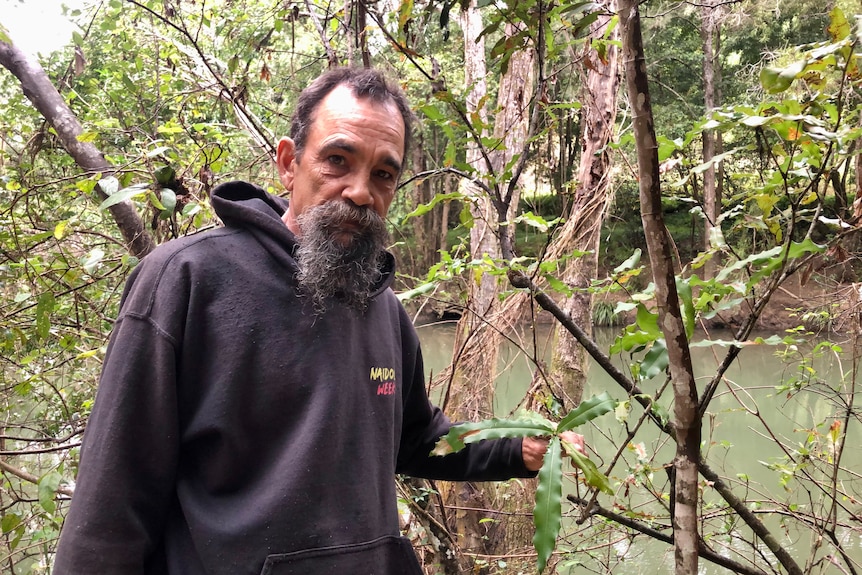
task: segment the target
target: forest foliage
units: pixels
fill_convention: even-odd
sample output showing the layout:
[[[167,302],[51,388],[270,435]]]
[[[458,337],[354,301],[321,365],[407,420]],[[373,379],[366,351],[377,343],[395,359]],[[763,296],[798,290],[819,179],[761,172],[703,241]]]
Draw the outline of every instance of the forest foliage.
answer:
[[[156,244],[217,226],[207,195],[219,183],[242,178],[281,194],[271,160],[276,140],[286,133],[297,93],[331,63],[378,66],[399,81],[420,116],[417,152],[389,217],[400,267],[399,294],[411,309],[443,314],[464,310],[467,286],[483,273],[493,274],[503,286],[502,297],[525,291],[555,322],[568,323],[554,303],[575,290],[559,279],[561,269],[580,252],[549,261],[544,252],[567,217],[574,192],[580,127],[591,103],[581,100],[584,69],[600,66],[611,39],[589,37],[586,31],[606,5],[589,2],[481,2],[491,103],[514,52],[537,50],[541,92],[523,95],[536,121],[529,150],[485,175],[464,156],[468,140],[489,153],[502,145],[490,132],[492,120],[468,110],[459,17],[468,2],[301,2],[250,0],[104,0],[70,14],[80,25],[67,47],[38,60],[82,128],[75,138],[104,154],[105,170],[85,170],[71,154],[60,130],[33,107],[21,79],[0,68],[0,485],[0,569],[11,574],[50,573],[52,553],[74,485],[80,442],[97,388],[99,370],[125,279],[143,254],[132,254],[109,208],[129,202]],[[701,453],[698,509],[702,559],[740,573],[856,573],[860,571],[858,447],[847,443],[860,432],[856,394],[860,202],[862,78],[858,6],[843,3],[745,1],[707,4],[721,13],[721,105],[704,111],[700,5],[652,0],[641,5],[668,242],[673,244],[679,311],[689,341],[719,349],[716,371],[699,382],[698,416],[722,418],[709,406],[718,390],[731,390],[757,433],[772,437],[775,450],[763,458],[781,489],[750,483],[750,472],[706,444]],[[476,567],[492,573],[585,567],[591,572],[612,572],[608,540],[647,537],[666,543],[672,532],[674,492],[666,443],[673,441],[674,404],[668,390],[669,358],[641,220],[632,109],[621,96],[613,133],[613,207],[601,230],[600,270],[588,290],[607,303],[606,320],[623,324],[605,349],[582,342],[616,385],[602,405],[617,417],[600,419],[612,452],[593,456],[587,482],[556,458],[542,473],[535,548],[524,554],[512,544],[512,558],[475,557]],[[474,179],[489,194],[515,184],[523,188],[510,260],[470,253],[471,197],[456,186],[459,179]],[[758,314],[788,279],[825,282],[836,291],[834,304],[809,311],[804,326],[771,336],[756,334]],[[748,345],[770,345],[787,359],[789,374],[761,406],[748,404],[744,386],[726,380],[726,370]],[[831,409],[799,423],[800,437],[774,437],[768,414],[807,393],[816,393]],[[409,531],[431,572],[444,572],[430,525],[419,520],[431,498],[412,494],[415,522]],[[720,165],[723,196],[716,231],[703,245],[703,173]],[[556,434],[561,414],[552,394],[541,389],[533,399],[543,414],[525,415],[534,434]],[[820,377],[816,356],[838,356],[848,366],[836,383]],[[696,329],[730,319],[734,334],[723,339],[695,337]],[[705,162],[701,142],[707,132],[721,133],[723,149]],[[776,551],[801,538],[811,542],[808,551],[784,559]],[[758,522],[765,512],[781,515],[778,526]],[[0,28],[0,43],[9,44],[17,31]],[[511,21],[526,24],[513,36],[504,32]],[[719,264],[714,277],[703,273],[707,260]],[[480,424],[493,436],[504,423]],[[568,493],[569,508],[559,505],[557,493]],[[843,328],[839,335],[811,328]]]

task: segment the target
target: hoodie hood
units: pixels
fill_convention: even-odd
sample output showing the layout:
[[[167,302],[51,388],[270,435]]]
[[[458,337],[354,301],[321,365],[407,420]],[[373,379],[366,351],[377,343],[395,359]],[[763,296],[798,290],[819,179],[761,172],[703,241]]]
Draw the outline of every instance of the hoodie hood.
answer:
[[[211,199],[215,212],[227,228],[241,228],[250,232],[269,254],[287,269],[293,279],[298,270],[295,254],[298,240],[281,219],[288,206],[287,200],[268,193],[258,186],[242,181],[223,183],[212,190]],[[389,252],[381,269],[381,279],[372,292],[372,298],[392,286],[395,274],[395,259]]]

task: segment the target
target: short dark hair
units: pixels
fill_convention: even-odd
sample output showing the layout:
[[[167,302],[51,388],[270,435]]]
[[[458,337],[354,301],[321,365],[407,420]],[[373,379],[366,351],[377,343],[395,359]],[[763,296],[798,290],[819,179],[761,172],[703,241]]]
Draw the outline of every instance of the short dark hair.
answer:
[[[400,113],[405,126],[404,149],[405,162],[410,148],[414,115],[406,98],[400,88],[391,84],[380,71],[366,68],[341,67],[329,70],[318,77],[300,93],[291,122],[290,138],[294,141],[297,158],[301,155],[306,143],[310,127],[314,120],[314,114],[321,101],[334,89],[341,85],[347,86],[356,98],[370,99],[376,103],[394,102]]]

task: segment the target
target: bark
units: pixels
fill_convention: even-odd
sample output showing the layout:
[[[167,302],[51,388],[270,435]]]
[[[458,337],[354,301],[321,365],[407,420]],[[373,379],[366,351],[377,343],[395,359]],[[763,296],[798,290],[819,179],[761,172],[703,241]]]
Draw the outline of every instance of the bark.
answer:
[[[525,45],[512,55],[506,72],[501,79],[499,88],[497,105],[498,113],[495,120],[494,137],[502,142],[502,148],[492,151],[490,155],[495,174],[503,176],[507,165],[518,155],[527,153],[526,141],[528,137],[530,119],[529,114],[533,87],[535,83],[535,58],[534,51]],[[513,193],[502,198],[502,202],[497,202],[498,218],[503,217],[504,221],[511,221],[517,214],[520,198],[521,185],[509,186]],[[506,226],[502,232],[507,237],[500,240],[512,247],[514,240],[514,226]],[[505,27],[505,35],[511,39],[520,31],[520,27],[509,22]]]
[[[476,0],[472,0],[463,15],[463,25],[465,57],[465,83],[469,90],[466,103],[468,113],[479,119],[473,123],[476,138],[484,138],[487,134],[488,118],[484,103],[487,97],[485,49],[484,37],[480,38],[483,24]],[[496,236],[497,224],[496,212],[491,198],[467,180],[463,180],[466,194],[473,199],[471,207],[474,223],[470,233],[470,246],[474,259],[486,254],[493,258],[500,257],[499,241]],[[469,306],[473,313],[465,314],[465,328],[469,331],[481,324],[481,317],[489,311],[494,302],[497,291],[497,284],[494,277],[483,274],[477,282],[471,282]],[[486,179],[491,172],[491,167],[480,143],[474,140],[467,143],[466,162],[475,168],[477,179]]]
[[[363,67],[367,68],[371,67],[371,57],[368,50],[366,33],[367,21],[366,0],[345,0],[343,12],[348,17],[344,23],[346,41],[348,66],[357,66],[356,51],[360,54]]]
[[[662,213],[658,155],[643,46],[639,12],[636,0],[620,0],[620,19],[622,26],[625,73],[637,153],[639,186],[642,218],[656,291],[659,325],[664,334],[669,356],[669,368],[674,394],[674,427],[677,445],[673,468],[675,501],[673,512],[675,559],[675,571],[677,575],[695,575],[698,571],[698,463],[700,456],[701,420],[698,408],[698,397],[688,344],[676,289],[672,253]]]
[[[484,149],[479,140],[487,135],[488,118],[484,103],[487,97],[484,39],[480,38],[482,23],[476,3],[472,2],[462,15],[465,44],[465,81],[468,87],[467,116],[473,119],[473,139],[466,151],[466,158],[476,171],[476,178],[484,182],[491,195],[469,180],[462,180],[462,191],[472,199],[471,210],[474,222],[471,232],[471,256],[474,261],[487,257],[497,260],[506,256],[504,245],[511,245],[511,230],[500,224],[514,217],[519,201],[518,170],[506,175],[506,192],[502,193],[500,180],[518,154],[526,154],[530,128],[530,115],[534,76],[534,51],[526,46],[512,54],[506,73],[501,77],[493,135],[502,143],[497,149]],[[457,328],[453,366],[449,374],[451,411],[458,419],[473,420],[485,419],[493,416],[493,395],[501,333],[510,326],[499,326],[493,319],[499,307],[499,279],[493,275],[484,273],[469,276],[470,285],[467,309]],[[458,532],[464,537],[462,547],[496,555],[507,527],[503,517],[493,517],[493,522],[479,523],[489,517],[488,513],[465,512],[459,510],[455,514]],[[455,487],[459,507],[494,509],[495,490],[467,483]],[[519,31],[513,24],[508,24],[504,32],[511,38]]]
[[[720,61],[718,57],[717,45],[720,32],[719,21],[720,15],[719,8],[715,6],[715,0],[711,0],[701,6],[701,33],[703,49],[703,71],[704,99],[706,118],[711,117],[713,111],[720,103],[719,81],[720,77]],[[703,243],[704,252],[711,248],[711,238],[716,227],[720,228],[719,222],[721,199],[721,166],[711,164],[703,174],[703,207],[705,219]],[[721,134],[713,130],[704,130],[702,137],[704,163],[711,162],[721,149]],[[716,253],[704,266],[704,279],[712,279],[715,275],[718,263]]]
[[[570,260],[560,279],[576,291],[562,303],[562,307],[578,325],[592,326],[592,295],[587,289],[598,273],[598,254],[601,226],[612,198],[612,190],[610,186],[611,156],[608,146],[613,136],[619,86],[619,49],[610,43],[619,42],[618,28],[613,31],[604,61],[594,49],[586,55],[586,81],[583,98],[582,145],[573,208],[554,246],[554,253],[565,254],[578,250],[587,251],[588,255]],[[563,404],[562,412],[566,413],[580,402],[587,376],[589,357],[585,350],[561,324],[556,327],[556,343],[553,354],[551,378],[553,395]],[[602,38],[611,20],[610,16],[601,16],[590,28],[590,38]],[[616,0],[610,0],[605,5],[609,15],[616,11]]]
[[[19,81],[25,95],[55,130],[63,146],[74,160],[89,175],[101,174],[103,178],[113,174],[117,171],[105,158],[101,151],[91,143],[79,141],[78,138],[84,130],[74,113],[69,107],[40,64],[32,57],[11,44],[0,41],[0,65],[8,69]],[[137,257],[142,258],[155,248],[155,243],[131,201],[123,201],[108,208],[122,235],[129,252]],[[108,197],[100,186],[96,186],[95,191],[99,203]]]
[[[366,29],[367,31],[367,13],[365,0],[358,0],[356,3],[356,24],[357,46],[361,53],[363,66],[369,69],[372,64],[371,59],[371,55],[368,49]]]
[[[355,50],[357,46],[356,29],[354,19],[354,14],[353,10],[354,4],[353,0],[345,0],[344,5],[342,9],[343,13],[347,16],[342,23],[345,36],[345,43],[347,55],[347,64],[350,68],[355,66]]]
[[[431,259],[436,241],[433,225],[434,221],[433,217],[413,217],[412,223],[415,246],[412,266],[412,270],[427,270],[431,265]],[[411,191],[412,199],[412,205],[417,205],[425,204],[431,201],[433,195],[431,179],[423,179],[414,184]],[[425,146],[421,134],[413,149],[412,167],[418,173],[424,172],[426,168],[426,155],[424,151]]]
[[[470,351],[471,340],[482,328],[483,314],[488,313],[494,302],[497,290],[495,278],[483,274],[477,278],[470,273],[467,308],[458,324],[454,345],[454,358],[451,370],[445,374],[449,379],[450,412],[458,419],[476,421],[492,416],[493,383],[497,358],[496,350],[488,357],[480,357]],[[483,105],[487,96],[485,50],[484,38],[480,38],[482,19],[475,0],[472,0],[462,14],[462,26],[464,37],[465,82],[468,91],[466,101],[468,115],[479,120],[472,122],[476,133],[465,149],[467,163],[475,167],[477,179],[484,180],[491,169],[478,140],[486,136],[487,114]],[[463,550],[488,554],[497,540],[496,532],[485,532],[485,527],[496,527],[494,522],[481,523],[489,514],[472,510],[490,508],[489,497],[476,484],[465,482],[452,484],[441,482],[440,487],[447,503],[456,508],[449,514],[452,531],[457,534],[459,547]],[[471,181],[464,179],[460,183],[462,193],[473,200],[470,207],[474,222],[471,232],[471,252],[475,259],[486,253],[492,257],[499,257],[499,248],[495,233],[496,221],[494,209],[489,197]],[[473,571],[473,562],[466,556],[461,557],[461,571]]]
[[[526,153],[530,129],[530,105],[534,80],[534,52],[527,47],[512,54],[506,74],[501,77],[494,134],[503,144],[499,149],[486,151],[474,142],[467,149],[467,160],[477,170],[477,177],[487,179],[493,194],[485,193],[466,180],[462,180],[462,186],[468,186],[468,193],[474,200],[471,207],[474,223],[471,233],[471,253],[474,260],[487,256],[497,260],[504,256],[501,236],[511,237],[507,226],[500,232],[500,223],[515,217],[519,199],[519,188],[514,171],[505,196],[499,191],[502,186],[494,182],[517,155]],[[483,274],[477,280],[471,277],[468,309],[459,325],[455,351],[457,376],[469,388],[455,403],[459,416],[468,419],[486,418],[492,416],[493,382],[495,378],[500,331],[510,327],[500,325],[493,319],[500,306],[498,301],[499,283],[495,276]],[[485,84],[486,69],[483,41],[475,41],[482,29],[480,15],[474,5],[464,15],[466,81],[472,90],[467,99],[468,113],[479,118],[482,125],[488,125],[483,103],[487,92]],[[510,23],[505,30],[511,38],[518,30]],[[477,393],[477,382],[481,382],[481,391]]]
[[[317,30],[321,43],[326,51],[328,64],[329,68],[333,68],[339,66],[339,57],[332,45],[326,32],[324,25],[317,16],[313,4],[310,0],[306,0],[305,3],[310,17],[316,30]]]
[[[521,272],[510,270],[508,276],[512,285],[517,288],[527,290],[541,307],[548,312],[574,336],[596,362],[623,390],[646,410],[651,412],[651,401],[643,390],[637,387],[634,382],[615,365],[610,357],[605,354],[589,337],[583,328],[572,320],[556,302]],[[746,501],[736,496],[726,482],[710,467],[708,462],[701,457],[698,462],[699,472],[712,486],[755,534],[775,556],[790,575],[802,575],[803,571],[781,543],[758,518],[755,511],[749,508]],[[761,314],[766,301],[762,301],[751,313],[749,326],[743,328],[735,334],[735,339],[744,340],[750,334],[757,317]],[[650,417],[659,430],[676,441],[676,430],[654,414]],[[736,358],[736,353],[727,354],[716,374],[713,384],[719,380]],[[701,400],[701,414],[708,403],[708,396]],[[738,352],[741,348],[733,348]]]

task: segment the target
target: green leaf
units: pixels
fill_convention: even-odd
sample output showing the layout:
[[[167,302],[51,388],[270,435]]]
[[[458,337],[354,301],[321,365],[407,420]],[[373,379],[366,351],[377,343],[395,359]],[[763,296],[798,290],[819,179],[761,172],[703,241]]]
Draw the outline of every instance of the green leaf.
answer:
[[[116,193],[119,189],[119,181],[116,177],[112,176],[107,176],[109,177],[102,178],[98,180],[98,184],[101,189],[105,195],[110,196]],[[91,186],[90,190],[91,192],[93,188]]]
[[[571,430],[613,410],[616,406],[616,402],[606,391],[601,394],[581,402],[578,406],[567,414],[557,425],[557,432],[562,432]]]
[[[414,2],[411,0],[402,1],[399,11],[399,29],[403,30],[408,22],[412,17]]]
[[[722,230],[720,226],[716,225],[711,228],[709,232],[709,244],[710,248],[717,249],[721,249],[727,247],[727,243]]]
[[[474,224],[474,220],[472,212],[469,208],[469,206],[465,204],[461,211],[459,213],[459,223],[467,229],[472,229]]]
[[[69,220],[63,220],[56,225],[54,229],[54,237],[58,240],[62,240],[66,235],[66,231],[69,224]]]
[[[716,166],[729,157],[733,155],[739,151],[738,148],[723,153],[715,156],[709,161],[701,164],[691,169],[693,173],[699,174],[704,172],[712,166]]]
[[[752,266],[752,275],[746,282],[746,286],[750,288],[757,284],[765,277],[782,266],[784,262],[784,246],[776,246],[768,250],[752,255],[729,266],[720,271],[716,278],[720,282],[724,282],[734,272]],[[817,244],[809,238],[799,242],[791,242],[787,247],[787,259],[797,259],[813,253],[822,253],[827,247]]]
[[[174,179],[175,179],[176,174],[175,170],[172,166],[167,165],[161,166],[154,171],[154,175],[158,183],[162,185],[166,185]]]
[[[640,260],[642,254],[642,250],[640,248],[636,248],[631,256],[613,270],[615,275],[625,271],[632,269],[637,266]]]
[[[162,188],[160,192],[160,202],[163,207],[162,211],[160,214],[160,218],[165,219],[169,218],[175,212],[177,201],[176,193],[172,190],[168,188]]]
[[[556,539],[560,531],[562,511],[562,475],[561,448],[560,439],[556,436],[551,438],[538,477],[538,485],[536,491],[536,501],[534,509],[534,519],[535,533],[533,542],[538,555],[538,568],[539,574],[543,572],[556,545]]]
[[[646,333],[656,339],[662,336],[662,332],[658,329],[658,315],[649,311],[644,304],[638,304],[636,319],[637,326]]]
[[[569,296],[573,293],[573,290],[566,284],[561,280],[550,274],[547,274],[544,276],[550,287],[557,292]]]
[[[96,180],[91,178],[87,178],[89,179],[79,181],[75,183],[76,188],[82,192],[88,194],[92,192],[97,184]]]
[[[436,282],[426,282],[410,290],[397,294],[396,297],[403,302],[411,299],[432,292],[436,288],[437,284]]]
[[[181,215],[184,217],[189,217],[194,215],[201,211],[201,207],[199,203],[191,202],[185,205],[182,210]]]
[[[435,105],[427,104],[419,108],[427,117],[433,121],[437,122],[445,120],[445,116]]]
[[[796,259],[807,255],[811,253],[820,253],[826,250],[826,246],[820,245],[816,243],[810,238],[807,238],[801,242],[791,242],[788,248],[788,256],[793,259]]]
[[[761,83],[765,90],[770,93],[779,93],[788,89],[796,77],[804,72],[807,62],[805,59],[794,63],[782,69],[767,67],[761,70],[760,77]]]
[[[732,273],[746,268],[750,264],[762,263],[774,260],[780,257],[782,250],[782,246],[776,246],[768,250],[754,254],[736,262],[720,271],[716,278],[720,282],[726,281]]]
[[[628,420],[631,410],[631,400],[627,400],[618,403],[615,409],[615,417],[620,423],[624,423]]]
[[[161,202],[160,197],[157,197],[154,192],[150,191],[148,194],[148,198],[150,202],[155,208],[161,212],[165,212],[165,207]]]
[[[13,46],[13,42],[10,37],[6,28],[0,23],[0,41]]]
[[[539,215],[534,214],[531,210],[522,214],[514,219],[514,223],[524,223],[529,226],[535,228],[544,233],[548,231],[552,226],[557,224],[560,219],[556,218],[550,222],[549,222]]]
[[[171,147],[167,146],[161,146],[145,154],[147,158],[152,158],[161,155],[163,155],[171,151]],[[199,123],[193,125],[193,129],[197,131],[202,131],[205,125]],[[156,170],[156,176],[158,181],[158,171],[164,168],[168,168],[170,166],[164,166]],[[170,180],[167,180],[165,183]]]
[[[570,458],[574,466],[581,470],[584,475],[584,479],[587,484],[609,495],[613,495],[613,491],[608,477],[599,471],[594,462],[585,455],[579,451],[570,443],[563,441],[562,443],[566,453]]]
[[[839,7],[835,6],[829,13],[830,19],[830,23],[827,29],[834,43],[835,42],[843,40],[849,36],[851,32],[851,26],[843,12]]]
[[[460,200],[465,197],[459,191],[447,194],[436,194],[432,200],[425,204],[421,204],[413,211],[406,215],[402,221],[402,225],[412,218],[419,217],[428,213],[438,204],[441,202],[453,200]]]
[[[690,340],[693,334],[695,326],[695,310],[693,300],[692,288],[689,282],[682,278],[676,277],[676,286],[679,298],[682,305],[681,309],[683,322],[685,327],[687,340]]]
[[[682,149],[681,143],[663,136],[657,136],[659,161],[663,162],[668,159],[678,150]]]
[[[99,209],[103,210],[109,207],[127,200],[133,197],[145,194],[150,184],[137,184],[119,191],[110,195],[100,204]]]
[[[657,339],[642,360],[640,368],[640,373],[641,379],[646,380],[653,378],[666,370],[669,364],[669,356],[664,339]]]
[[[84,143],[90,143],[94,142],[97,138],[98,134],[96,132],[86,131],[80,134],[76,137],[77,141]]]
[[[763,116],[747,116],[743,118],[740,122],[745,125],[751,127],[757,127],[762,126],[770,122],[771,118]]]
[[[39,481],[38,488],[38,494],[39,502],[44,510],[51,514],[55,513],[56,507],[55,496],[62,477],[57,471],[51,471],[43,476]]]
[[[55,306],[55,298],[52,292],[48,291],[40,295],[36,309],[36,323],[38,336],[42,339],[47,339],[50,333],[50,328],[51,324],[50,317],[54,310]]]
[[[104,251],[96,247],[95,249],[91,250],[87,257],[83,260],[82,264],[86,272],[91,275],[95,272],[105,255]]]
[[[4,535],[12,531],[21,524],[21,517],[14,513],[5,513],[0,521],[0,529]]]
[[[458,452],[468,444],[487,439],[525,437],[550,435],[555,431],[556,427],[553,423],[536,414],[524,413],[520,417],[511,419],[492,419],[455,425],[451,427],[449,433],[439,439],[431,455],[440,456]]]

